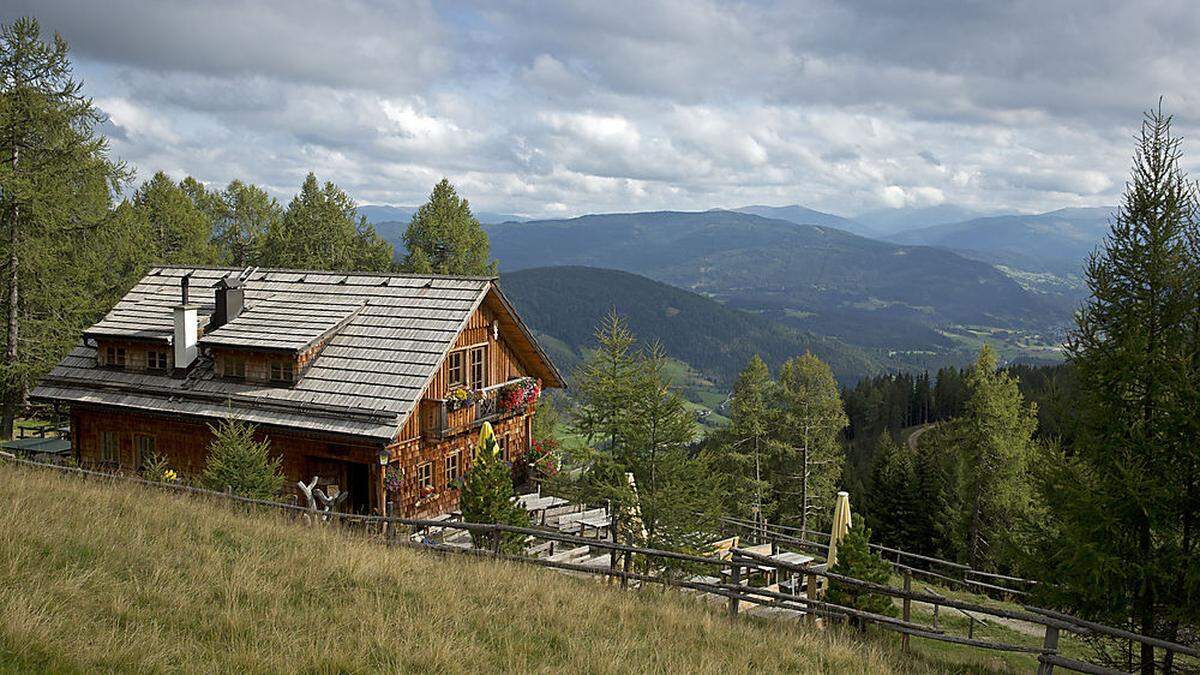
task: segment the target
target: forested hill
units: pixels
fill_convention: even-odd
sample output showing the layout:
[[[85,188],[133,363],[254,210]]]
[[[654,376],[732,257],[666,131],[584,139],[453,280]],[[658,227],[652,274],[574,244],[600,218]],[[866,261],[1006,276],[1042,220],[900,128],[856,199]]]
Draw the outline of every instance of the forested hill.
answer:
[[[708,295],[736,307],[765,310],[804,329],[859,344],[900,349],[926,349],[944,338],[938,331],[957,325],[1040,328],[1067,320],[1067,316],[990,265],[938,248],[899,245],[861,237],[835,228],[794,223],[728,211],[594,214],[574,219],[505,223],[487,227],[494,255],[505,272],[544,265],[583,265],[622,269]]]
[[[579,360],[583,349],[594,344],[593,333],[600,319],[613,308],[628,319],[630,327],[642,342],[660,341],[669,355],[728,386],[756,352],[774,369],[785,359],[810,351],[831,365],[836,376],[845,383],[856,381],[861,376],[884,371],[884,365],[867,352],[835,340],[792,329],[756,315],[731,309],[703,296],[627,272],[586,267],[544,267],[503,274],[500,285],[522,316],[535,330],[559,366],[569,370]]]

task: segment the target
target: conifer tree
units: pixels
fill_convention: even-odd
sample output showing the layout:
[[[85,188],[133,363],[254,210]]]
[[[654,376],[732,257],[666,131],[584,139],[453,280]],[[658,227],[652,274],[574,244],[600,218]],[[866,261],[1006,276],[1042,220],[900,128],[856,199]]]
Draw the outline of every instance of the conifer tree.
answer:
[[[131,198],[129,215],[134,219],[134,226],[143,232],[143,240],[149,245],[145,252],[155,263],[202,265],[215,262],[216,257],[212,242],[212,223],[207,214],[182,187],[160,171],[140,186]]]
[[[471,458],[471,463],[463,477],[460,506],[465,521],[475,523],[497,523],[522,527],[530,525],[528,513],[513,501],[514,493],[510,467],[501,459],[498,445],[490,425],[486,421]],[[524,537],[507,533],[500,536],[502,552],[517,554],[524,552]],[[472,532],[472,537],[477,547],[486,548],[492,546],[496,535]]]
[[[844,473],[845,456],[841,442],[841,433],[848,423],[836,382],[829,366],[810,353],[786,361],[780,370],[779,384],[783,411],[781,428],[786,435],[780,438],[779,450],[772,459],[770,477],[777,508],[777,521],[807,529],[814,526],[824,526],[825,522],[820,515],[832,509],[837,482]]]
[[[201,483],[208,489],[220,491],[230,488],[234,494],[255,499],[268,500],[276,498],[286,481],[281,472],[282,456],[270,457],[270,445],[268,440],[258,441],[255,437],[256,427],[239,419],[229,418],[210,428],[214,438],[209,445],[205,468],[201,476]]]
[[[264,258],[263,247],[267,233],[282,224],[283,210],[275,199],[258,186],[234,180],[221,193],[212,195],[211,206],[213,218],[213,238],[222,264],[241,267],[256,265]]]
[[[269,224],[261,250],[262,264],[274,267],[347,271],[387,271],[393,267],[392,248],[363,217],[358,216],[354,202],[344,191],[330,181],[321,186],[314,174],[309,172],[298,195],[288,204],[282,219]]]
[[[756,354],[741,373],[733,387],[729,407],[730,424],[714,435],[705,454],[710,465],[721,484],[722,509],[725,514],[736,517],[752,519],[758,522],[766,514],[775,511],[771,500],[771,484],[766,480],[767,472],[766,459],[779,453],[778,442],[773,435],[777,430],[779,413],[775,404],[776,386],[765,363]]]
[[[859,519],[844,536],[837,550],[837,561],[830,571],[836,574],[879,584],[887,584],[890,580],[892,569],[889,563],[870,550],[869,543],[871,532]],[[890,596],[872,593],[857,586],[831,581],[826,599],[831,603],[877,614],[894,616],[898,613]],[[854,625],[863,627],[861,620],[853,620]]]
[[[915,551],[919,545],[921,525],[919,521],[925,516],[925,510],[934,506],[921,504],[915,454],[906,446],[897,443],[887,431],[881,433],[877,442],[877,453],[865,502],[868,514],[879,542],[886,545]]]
[[[1030,503],[1032,486],[1027,470],[1034,448],[1031,440],[1037,424],[1036,404],[1026,404],[1015,380],[1008,373],[997,371],[995,353],[985,344],[967,378],[971,393],[963,420],[967,441],[965,469],[965,540],[968,563],[977,568],[994,566],[1000,554],[1000,542]]]
[[[1092,297],[1078,314],[1066,348],[1077,375],[1079,430],[1073,447],[1050,465],[1045,491],[1051,520],[1045,530],[1055,536],[1040,549],[1040,574],[1052,583],[1039,586],[1047,601],[1107,624],[1132,623],[1140,633],[1174,640],[1195,635],[1200,622],[1200,472],[1200,446],[1197,439],[1200,354],[1196,337],[1200,323],[1196,188],[1182,170],[1179,139],[1171,133],[1171,118],[1158,109],[1146,114],[1133,161],[1133,172],[1104,244],[1089,260],[1085,275]],[[1154,672],[1153,650],[1144,645],[1139,656],[1142,673]]]
[[[83,328],[98,318],[106,291],[101,289],[109,277],[107,250],[99,245],[120,240],[111,236],[109,212],[113,195],[130,175],[123,165],[109,160],[107,140],[96,131],[105,118],[73,78],[67,43],[59,36],[44,38],[37,20],[24,17],[0,28],[0,262],[0,342],[3,346],[0,367],[3,408],[0,436],[11,437],[13,423],[32,381],[65,355]]]
[[[454,186],[444,177],[434,188],[429,199],[414,215],[404,235],[404,241],[408,251],[403,267],[408,272],[474,276],[491,276],[496,274],[496,262],[490,259],[490,245],[487,235],[478,221],[472,214],[467,200],[458,196]]]

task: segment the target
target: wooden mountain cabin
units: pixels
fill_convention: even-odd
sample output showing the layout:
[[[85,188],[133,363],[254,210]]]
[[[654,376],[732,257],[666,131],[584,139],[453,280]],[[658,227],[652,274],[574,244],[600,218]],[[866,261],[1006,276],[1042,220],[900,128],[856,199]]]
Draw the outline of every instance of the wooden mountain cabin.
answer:
[[[541,387],[563,387],[563,379],[492,278],[165,266],[152,269],[103,319],[85,332],[81,343],[31,392],[31,398],[69,408],[75,458],[84,466],[135,472],[156,452],[184,476],[202,472],[214,425],[231,416],[253,424],[280,458],[289,489],[318,475],[325,490],[350,491],[347,502],[352,510],[383,512],[387,501],[395,502],[397,516],[433,516],[458,507],[457,479],[467,470],[481,423],[491,421],[506,460],[514,460],[530,446],[532,417]]]

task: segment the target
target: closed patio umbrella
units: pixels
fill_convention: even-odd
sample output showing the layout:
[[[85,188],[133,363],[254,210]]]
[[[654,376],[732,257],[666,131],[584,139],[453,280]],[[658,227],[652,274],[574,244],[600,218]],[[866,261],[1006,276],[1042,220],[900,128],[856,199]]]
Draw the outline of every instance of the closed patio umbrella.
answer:
[[[852,525],[848,491],[839,491],[837,495],[834,508],[830,542],[827,560],[829,569],[833,568],[836,563],[837,547]]]

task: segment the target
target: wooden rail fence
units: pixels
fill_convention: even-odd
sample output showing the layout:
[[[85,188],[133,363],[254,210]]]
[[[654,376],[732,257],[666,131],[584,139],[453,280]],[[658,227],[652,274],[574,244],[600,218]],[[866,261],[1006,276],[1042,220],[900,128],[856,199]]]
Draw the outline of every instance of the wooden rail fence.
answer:
[[[738,615],[741,603],[803,612],[807,618],[820,617],[837,620],[853,619],[902,634],[905,647],[910,636],[997,651],[1037,655],[1039,675],[1052,673],[1055,667],[1085,673],[1113,675],[1123,672],[1066,657],[1060,653],[1058,642],[1061,631],[1083,636],[1103,636],[1148,645],[1160,651],[1200,660],[1200,649],[1099,624],[1051,610],[1024,605],[1020,610],[976,604],[910,588],[913,569],[902,566],[905,581],[903,589],[851,578],[811,565],[786,562],[754,551],[734,547],[731,560],[634,546],[612,541],[582,537],[544,528],[316,511],[296,505],[255,499],[190,486],[150,481],[136,477],[31,461],[0,452],[0,459],[14,465],[52,470],[67,475],[130,483],[171,492],[196,495],[287,513],[312,523],[338,524],[370,534],[372,538],[387,545],[506,560],[617,580],[621,587],[654,584],[697,591],[727,598],[730,616]],[[954,609],[969,615],[999,617],[1044,627],[1044,638],[1040,648],[949,634],[935,624],[929,625],[913,622],[909,607],[913,601]],[[622,560],[621,566],[598,567],[505,553],[500,546],[504,534],[601,549]],[[902,600],[903,614],[898,618],[872,613],[813,598],[817,576],[845,586]],[[748,585],[749,570],[771,568],[780,579],[785,573],[807,578],[808,595],[789,594]],[[487,550],[412,541],[411,534],[438,529],[466,530],[493,544]],[[715,570],[716,578],[700,576],[696,570]]]

